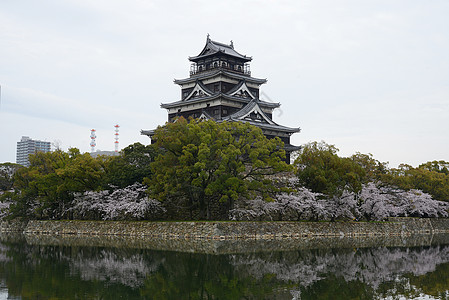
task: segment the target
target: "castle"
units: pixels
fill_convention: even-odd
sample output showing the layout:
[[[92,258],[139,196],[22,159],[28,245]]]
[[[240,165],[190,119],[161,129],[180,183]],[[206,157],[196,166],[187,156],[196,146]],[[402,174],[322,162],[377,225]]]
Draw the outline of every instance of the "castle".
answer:
[[[280,125],[274,122],[272,118],[274,109],[280,107],[280,103],[275,103],[264,101],[259,98],[259,87],[268,80],[252,77],[249,63],[253,58],[241,54],[235,50],[232,40],[229,45],[211,40],[208,34],[204,49],[196,56],[188,58],[192,62],[188,78],[173,81],[181,87],[181,100],[173,102],[161,104],[161,107],[168,110],[168,122],[172,122],[181,116],[187,119],[190,117],[214,120],[218,122],[229,121],[246,122],[261,128],[264,134],[269,138],[279,137],[284,143],[287,156],[286,161],[290,162],[290,153],[301,148],[290,144],[290,136],[294,133],[299,132],[301,128],[292,128]],[[150,137],[154,134],[154,130],[142,130],[141,133]]]

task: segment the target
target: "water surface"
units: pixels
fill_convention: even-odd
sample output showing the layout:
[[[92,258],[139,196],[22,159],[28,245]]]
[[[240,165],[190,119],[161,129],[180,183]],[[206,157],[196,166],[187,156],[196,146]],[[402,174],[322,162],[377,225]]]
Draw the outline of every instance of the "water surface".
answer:
[[[88,239],[63,239],[43,237],[8,236],[2,235],[0,239],[0,299],[72,299],[367,299],[449,299],[449,244],[445,243],[448,238],[430,239],[430,243],[423,245],[353,247],[337,247],[334,242],[331,247],[299,247],[290,251],[263,250],[263,241],[253,248],[249,248],[244,251],[240,248],[228,248],[220,253],[221,242],[202,241],[206,243],[218,243],[209,248],[216,250],[199,253],[151,249],[122,241],[115,245],[108,243],[93,242]]]

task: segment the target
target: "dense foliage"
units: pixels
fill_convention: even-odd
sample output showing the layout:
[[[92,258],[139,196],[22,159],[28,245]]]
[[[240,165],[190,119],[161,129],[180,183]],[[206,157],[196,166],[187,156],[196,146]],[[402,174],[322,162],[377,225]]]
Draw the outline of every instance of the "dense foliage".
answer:
[[[269,199],[278,190],[275,184],[277,179],[266,177],[288,170],[288,165],[282,160],[285,156],[282,143],[279,138],[273,139],[267,139],[259,128],[245,123],[235,122],[218,123],[211,120],[205,121],[187,120],[180,118],[174,123],[170,123],[158,128],[153,138],[157,141],[154,146],[161,150],[152,165],[152,176],[145,181],[152,196],[161,201],[170,201],[176,208],[183,207],[189,209],[191,219],[194,212],[198,211],[200,219],[221,218],[220,211],[232,209],[236,200],[240,197],[251,198],[259,195],[265,199]],[[219,207],[219,212],[214,214],[213,207]]]
[[[404,190],[417,189],[429,194],[436,200],[449,202],[449,162],[441,161],[433,161],[422,164],[415,168],[409,165],[402,164],[397,168],[388,168],[388,163],[381,162],[373,158],[371,154],[365,154],[357,153],[347,158],[337,156],[338,149],[334,146],[321,142],[313,142],[303,146],[299,153],[297,158],[294,163],[296,167],[296,173],[301,185],[305,186],[315,192],[323,193],[329,196],[341,195],[344,190],[355,192],[360,192],[362,185],[371,182],[380,182],[384,185],[393,186]]]
[[[397,169],[392,169],[388,174],[385,179],[386,182],[404,189],[418,189],[430,194],[435,199],[443,201],[449,201],[449,170],[448,172],[449,162],[439,161],[432,161],[421,165],[416,168],[402,163]]]
[[[106,161],[105,172],[105,178],[106,184],[121,188],[124,188],[135,183],[142,183],[144,178],[150,176],[151,172],[151,166],[150,165],[155,155],[154,147],[143,145],[139,143],[130,145],[122,150],[119,156],[112,157]]]
[[[122,150],[119,156],[108,157],[102,156],[94,158],[88,153],[81,154],[78,149],[73,148],[66,152],[59,150],[45,153],[39,152],[30,156],[30,166],[26,168],[20,168],[15,172],[13,180],[14,190],[5,193],[1,196],[2,206],[9,207],[8,213],[10,218],[53,219],[69,218],[74,215],[70,213],[76,196],[88,192],[95,192],[105,190],[113,190],[123,188],[143,181],[143,177],[149,175],[149,162],[151,158],[149,147],[136,143]]]
[[[359,164],[355,163],[349,158],[342,158],[337,155],[338,150],[335,146],[327,144],[323,142],[314,142],[306,145],[302,148],[294,164],[297,166],[297,176],[301,184],[309,188],[314,192],[323,193],[329,196],[341,196],[344,190],[349,190],[353,192],[359,192],[361,189],[361,184],[365,173],[363,169]]]
[[[30,166],[26,168],[8,163],[0,165],[0,218],[52,219],[145,220],[163,219],[168,220],[224,220],[382,220],[397,216],[434,217],[447,216],[449,199],[449,163],[444,161],[431,161],[415,167],[404,165],[390,169],[387,164],[374,159],[372,155],[357,153],[349,157],[339,157],[337,147],[321,142],[314,142],[304,145],[298,153],[293,165],[286,165],[283,144],[279,139],[267,139],[259,128],[242,123],[218,123],[211,121],[187,120],[180,118],[174,123],[169,123],[157,129],[154,138],[156,142],[148,146],[137,143],[124,148],[118,156],[105,156],[93,157],[74,148],[66,152],[59,150],[30,156]]]
[[[72,148],[68,153],[58,150],[46,153],[39,152],[30,156],[30,167],[20,169],[16,172],[14,184],[16,192],[11,195],[12,200],[11,211],[14,216],[24,216],[41,219],[50,219],[59,217],[73,198],[74,193],[98,189],[101,187],[102,173],[102,168],[101,161],[93,159],[88,153],[80,154],[79,150]]]

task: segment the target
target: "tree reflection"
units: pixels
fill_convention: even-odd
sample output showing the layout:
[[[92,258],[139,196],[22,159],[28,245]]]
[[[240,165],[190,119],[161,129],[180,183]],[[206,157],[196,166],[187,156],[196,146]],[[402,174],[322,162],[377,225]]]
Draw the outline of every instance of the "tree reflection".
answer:
[[[400,295],[410,299],[424,294],[435,297],[447,298],[449,287],[449,245],[427,247],[397,248],[330,249],[219,255],[200,254],[142,249],[66,246],[48,246],[30,245],[23,239],[10,239],[2,237],[0,244],[0,280],[5,283],[10,296],[16,296],[25,299],[233,299],[359,299],[396,298]]]

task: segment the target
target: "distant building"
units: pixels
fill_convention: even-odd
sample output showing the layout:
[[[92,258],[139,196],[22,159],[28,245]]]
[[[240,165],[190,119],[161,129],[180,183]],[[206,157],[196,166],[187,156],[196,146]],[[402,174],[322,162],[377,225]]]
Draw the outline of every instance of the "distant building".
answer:
[[[16,163],[28,167],[30,164],[29,159],[29,155],[38,152],[51,152],[51,143],[49,142],[34,140],[26,136],[22,136],[21,141],[17,142],[17,146]]]
[[[300,128],[292,128],[277,124],[272,118],[273,110],[279,107],[280,103],[267,102],[259,98],[259,87],[268,80],[252,77],[249,67],[249,62],[253,59],[236,51],[232,42],[228,45],[211,40],[208,36],[204,47],[200,54],[189,59],[192,63],[190,73],[190,77],[173,81],[181,87],[181,100],[169,103],[164,103],[160,106],[168,110],[168,121],[172,122],[181,116],[187,119],[191,117],[195,118],[210,119],[220,122],[226,121],[245,122],[259,127],[268,138],[278,137],[284,142],[287,155],[287,162],[290,162],[290,153],[301,148],[290,144],[290,135],[300,131]],[[154,135],[154,130],[142,130],[141,134],[151,137]]]

